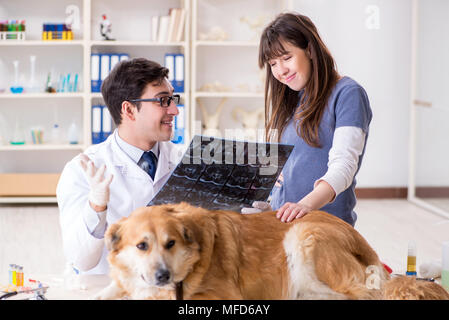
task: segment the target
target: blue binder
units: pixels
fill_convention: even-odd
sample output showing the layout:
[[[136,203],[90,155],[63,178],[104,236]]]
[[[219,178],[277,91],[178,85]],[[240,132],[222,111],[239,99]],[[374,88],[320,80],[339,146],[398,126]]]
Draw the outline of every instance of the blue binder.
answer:
[[[101,83],[102,83],[109,74],[111,67],[111,54],[100,54],[100,77]],[[100,85],[101,88],[101,84]]]
[[[91,56],[91,92],[100,92],[101,85],[100,74],[100,54],[96,53],[92,53]]]
[[[110,54],[110,67],[109,72],[113,70],[115,66],[119,63],[120,59],[120,55],[118,54]]]
[[[102,109],[101,105],[93,105],[92,107],[91,118],[92,144],[97,144],[101,142],[102,140],[102,123],[101,125],[102,119]]]
[[[101,92],[101,86],[104,79],[108,76],[110,72],[115,66],[119,62],[129,59],[129,55],[124,53],[119,54],[111,53],[91,53],[91,92]]]
[[[120,62],[122,61],[127,60],[129,59],[129,55],[127,54],[120,54],[120,60],[119,58]]]
[[[180,93],[184,92],[184,68],[185,70],[184,63],[184,55],[182,54],[175,54],[174,57],[175,62],[174,65],[175,70],[174,75],[174,81],[173,85],[175,92],[179,92]]]
[[[164,57],[164,65],[169,71],[168,75],[168,79],[171,85],[174,87],[175,71],[175,54],[170,53],[166,53]],[[176,90],[175,88],[175,92],[177,92]]]
[[[101,105],[102,112],[101,131],[101,141],[105,141],[112,132],[112,119],[109,111],[107,107],[103,105]]]
[[[172,140],[173,143],[178,144],[184,144],[185,140],[185,109],[184,105],[179,105],[177,106],[179,111],[179,114],[175,117],[174,122],[175,120],[174,127],[174,136]]]

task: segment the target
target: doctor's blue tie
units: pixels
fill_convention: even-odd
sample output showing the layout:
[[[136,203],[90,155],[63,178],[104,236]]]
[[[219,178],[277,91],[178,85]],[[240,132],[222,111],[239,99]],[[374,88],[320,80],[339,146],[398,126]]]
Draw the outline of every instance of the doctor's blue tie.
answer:
[[[154,180],[156,170],[157,166],[157,159],[153,152],[152,151],[148,151],[143,153],[142,157],[144,160],[143,164],[143,168],[151,177]]]

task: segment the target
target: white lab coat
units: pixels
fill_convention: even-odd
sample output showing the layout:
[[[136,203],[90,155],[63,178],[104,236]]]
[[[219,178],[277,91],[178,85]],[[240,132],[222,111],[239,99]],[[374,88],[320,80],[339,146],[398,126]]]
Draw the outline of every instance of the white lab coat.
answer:
[[[105,163],[107,169],[106,174],[114,174],[110,187],[110,199],[107,206],[106,219],[108,227],[123,217],[127,217],[131,212],[140,207],[147,205],[167,180],[182,157],[184,151],[171,142],[159,142],[159,154],[155,176],[154,183],[148,174],[139,167],[118,145],[115,138],[117,130],[104,142],[90,147],[84,152],[94,163],[97,168]],[[71,263],[81,271],[92,274],[101,274],[108,273],[107,250],[104,243],[104,238],[96,238],[89,232],[84,219],[85,215],[97,216],[95,211],[90,206],[88,200],[89,187],[86,176],[79,163],[79,156],[66,163],[57,186],[57,199],[60,212],[60,223],[62,234],[64,253],[68,263]]]

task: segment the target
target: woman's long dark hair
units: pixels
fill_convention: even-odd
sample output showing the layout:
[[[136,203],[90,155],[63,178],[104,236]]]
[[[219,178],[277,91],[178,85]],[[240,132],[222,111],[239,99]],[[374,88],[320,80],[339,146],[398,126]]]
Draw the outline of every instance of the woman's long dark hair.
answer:
[[[259,68],[266,68],[265,97],[265,124],[267,141],[280,141],[284,128],[293,115],[299,122],[298,133],[310,146],[320,147],[318,128],[328,99],[339,77],[334,60],[329,51],[321,39],[315,26],[308,17],[294,13],[284,13],[277,16],[264,30],[261,37],[259,49]],[[287,42],[304,50],[309,49],[311,61],[311,76],[305,87],[300,102],[298,92],[291,89],[274,78],[270,68],[269,61],[286,53],[282,43]]]

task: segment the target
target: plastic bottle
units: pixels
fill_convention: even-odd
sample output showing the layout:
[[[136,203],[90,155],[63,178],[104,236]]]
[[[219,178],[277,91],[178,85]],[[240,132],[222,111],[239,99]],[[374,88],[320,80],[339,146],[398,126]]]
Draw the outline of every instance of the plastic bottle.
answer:
[[[12,283],[13,285],[17,285],[17,265],[13,264],[12,267]]]
[[[30,58],[30,77],[29,81],[28,86],[26,89],[26,91],[31,93],[40,91],[37,85],[35,77],[36,63],[36,57],[35,55],[31,55]]]
[[[51,131],[51,143],[55,144],[59,144],[61,140],[60,135],[59,125],[55,123]]]
[[[24,282],[24,280],[23,267],[21,266],[17,266],[17,272],[16,274],[17,278],[16,283],[17,281],[17,286],[23,286]]]
[[[10,88],[10,91],[15,94],[21,93],[23,92],[23,88],[19,83],[19,62],[20,61],[17,60],[13,61],[14,69],[14,80],[13,84]]]
[[[442,264],[441,261],[437,260],[432,260],[434,261],[427,262],[420,264],[419,271],[420,276],[424,278],[436,278],[441,277],[442,268]]]
[[[72,122],[72,123],[69,128],[68,133],[68,139],[70,144],[78,144],[78,128],[75,122]]]
[[[444,288],[449,292],[449,241],[444,241],[442,247],[442,281],[441,283]]]
[[[416,244],[414,241],[410,241],[408,245],[407,267],[407,269],[406,276],[416,276],[417,272],[416,271],[416,259],[417,251]]]
[[[14,266],[13,264],[9,264],[9,268],[8,272],[9,276],[9,284],[12,285],[13,283],[13,272]]]
[[[84,280],[81,275],[79,270],[72,264],[68,265],[66,265],[66,270],[65,268],[64,276],[65,288],[68,290],[85,290],[88,288],[87,287]]]
[[[21,145],[25,144],[25,140],[24,136],[23,131],[19,123],[18,117],[17,119],[16,117],[15,127],[13,135],[13,139],[10,142],[10,144],[15,145]]]

